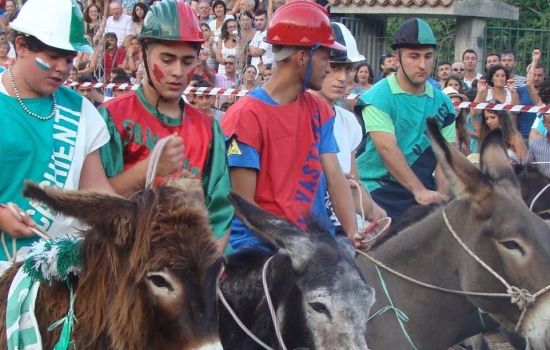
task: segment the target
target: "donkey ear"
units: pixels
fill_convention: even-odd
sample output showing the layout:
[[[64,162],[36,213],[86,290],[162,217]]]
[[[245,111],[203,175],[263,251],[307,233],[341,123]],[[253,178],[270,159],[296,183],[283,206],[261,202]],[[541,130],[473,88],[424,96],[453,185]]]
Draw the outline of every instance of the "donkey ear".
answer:
[[[457,150],[453,147],[450,148],[440,131],[438,123],[436,118],[429,118],[427,121],[429,134],[431,139],[431,144],[439,164],[445,174],[454,193],[458,198],[467,199],[483,198],[488,192],[490,185],[488,179]]]
[[[135,204],[131,201],[121,197],[91,192],[81,191],[67,191],[52,187],[40,187],[39,185],[27,182],[23,194],[27,197],[42,202],[54,210],[59,212],[65,215],[73,217],[92,227],[100,233],[107,235],[111,235],[122,230],[130,233],[133,229],[133,219],[135,211]]]
[[[314,244],[310,236],[291,223],[275,216],[250,203],[235,193],[230,193],[229,198],[235,208],[236,216],[243,221],[246,226],[252,230],[263,240],[285,251],[291,259],[294,268],[299,271],[304,262],[307,260],[312,253]]]
[[[493,182],[514,188],[519,191],[519,184],[510,160],[506,152],[501,131],[498,129],[490,132],[485,138],[481,146],[480,165],[481,171],[490,178]]]

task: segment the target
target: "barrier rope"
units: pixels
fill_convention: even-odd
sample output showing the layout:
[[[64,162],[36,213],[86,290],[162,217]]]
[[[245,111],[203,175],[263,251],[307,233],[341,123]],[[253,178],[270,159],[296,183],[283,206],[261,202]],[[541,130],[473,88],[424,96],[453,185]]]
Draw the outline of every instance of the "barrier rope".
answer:
[[[482,102],[458,102],[452,104],[457,108],[463,109],[466,108],[484,110],[501,110],[513,112],[545,113],[550,111],[550,106],[542,106],[505,104]],[[212,87],[187,87],[182,94],[186,95],[193,94],[200,95],[223,96],[233,96],[240,97],[244,96],[250,92],[250,90],[240,89],[228,89]],[[81,83],[70,81],[64,83],[68,87],[97,88],[101,88],[121,90],[129,90],[134,91],[138,89],[140,85],[138,84],[93,83],[89,82]],[[349,94],[344,97],[349,100],[354,100],[360,96],[357,94]]]

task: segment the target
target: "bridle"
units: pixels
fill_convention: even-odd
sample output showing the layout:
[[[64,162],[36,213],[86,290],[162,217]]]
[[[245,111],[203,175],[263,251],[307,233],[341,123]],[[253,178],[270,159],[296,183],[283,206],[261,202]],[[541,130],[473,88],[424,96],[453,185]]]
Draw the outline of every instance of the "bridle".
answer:
[[[538,297],[550,290],[550,285],[548,285],[532,295],[529,291],[510,284],[471,250],[457,234],[450,222],[444,208],[441,210],[442,216],[447,228],[453,237],[466,252],[486,270],[503,284],[506,288],[506,293],[496,293],[474,292],[450,289],[445,288],[426,283],[405,275],[389,267],[380,261],[368,254],[357,250],[358,253],[364,256],[381,268],[403,279],[423,287],[451,294],[469,296],[501,298],[510,298],[510,302],[518,307],[521,313],[514,329],[515,332],[518,332],[529,309],[535,302]]]

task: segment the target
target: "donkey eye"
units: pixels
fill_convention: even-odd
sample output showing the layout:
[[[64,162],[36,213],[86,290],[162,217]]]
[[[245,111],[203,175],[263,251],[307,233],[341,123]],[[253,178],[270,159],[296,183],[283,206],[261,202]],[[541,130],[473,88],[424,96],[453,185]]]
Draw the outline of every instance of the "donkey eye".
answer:
[[[173,289],[171,285],[165,278],[160,275],[155,274],[151,274],[146,277],[157,287],[160,288],[165,288],[169,290],[169,291],[173,291]]]
[[[517,241],[513,240],[509,240],[500,242],[499,243],[507,249],[510,250],[515,250],[519,251],[522,255],[525,255],[525,251]]]
[[[325,304],[318,302],[312,302],[308,304],[313,310],[319,313],[325,314],[326,316],[331,317],[330,313]]]

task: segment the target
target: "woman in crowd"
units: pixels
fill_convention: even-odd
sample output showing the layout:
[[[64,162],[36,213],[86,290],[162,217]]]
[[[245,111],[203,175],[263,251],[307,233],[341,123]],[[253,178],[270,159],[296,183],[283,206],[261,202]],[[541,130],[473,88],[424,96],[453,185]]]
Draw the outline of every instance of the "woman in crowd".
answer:
[[[513,124],[512,119],[509,113],[505,111],[489,110],[482,110],[481,113],[482,119],[480,131],[480,143],[482,143],[487,134],[492,130],[496,129],[500,129],[503,135],[505,147],[509,156],[513,161],[518,162],[522,161],[528,152],[520,134]],[[490,100],[489,103],[499,103],[499,100]]]
[[[10,46],[8,41],[6,40],[0,40],[0,66],[1,66],[7,69],[11,67],[15,62],[15,59],[8,57],[8,55],[10,51]]]
[[[459,108],[461,109],[455,107],[455,113],[456,117],[455,121],[456,133],[456,145],[460,152],[467,156],[471,153],[470,148],[470,136],[467,129],[467,120],[468,108]],[[464,94],[460,94],[458,91],[451,87],[446,87],[441,91],[449,97],[454,104],[464,102],[469,100]]]
[[[216,59],[216,43],[211,30],[208,24],[203,22],[200,26],[203,32],[203,35],[205,40],[203,44],[202,43],[202,47],[207,53],[208,51],[209,56],[206,62],[209,67],[217,71],[218,65]]]
[[[445,83],[444,88],[449,87],[451,87],[457,91],[461,94],[465,94],[464,89],[464,84],[462,80],[459,76],[455,75],[450,75],[448,79]]]
[[[6,9],[5,15],[4,15],[7,19],[8,23],[13,21],[17,16],[19,11],[18,10],[15,0],[6,0],[5,11]]]
[[[95,4],[90,4],[84,11],[83,15],[85,23],[85,32],[87,36],[95,47],[103,33],[104,26],[104,22],[101,14],[101,10],[99,6]]]
[[[254,21],[254,15],[249,11],[242,11],[239,17],[240,26],[240,33],[239,40],[240,38],[239,46],[240,50],[239,55],[243,57],[243,62],[249,63],[249,58],[247,57],[248,53],[248,46],[256,34],[256,31],[252,25]]]
[[[247,90],[251,90],[253,89],[259,85],[257,79],[257,68],[250,64],[245,67],[243,75],[241,80],[237,84],[237,88]]]
[[[102,16],[106,18],[108,16],[108,12],[109,8],[110,0],[88,0],[87,2],[87,6],[95,5],[99,7],[101,11],[100,13],[102,13]]]
[[[225,68],[224,66],[225,58],[229,56],[236,56],[239,62],[238,48],[239,32],[237,22],[235,19],[229,19],[224,22],[221,28],[221,34],[219,39],[216,44],[216,59],[218,63],[218,73],[221,74],[225,73]],[[239,68],[239,64],[237,64],[237,69]]]
[[[227,14],[227,10],[226,3],[222,0],[215,0],[212,5],[213,10],[215,18],[211,21],[209,23],[210,30],[212,31],[214,36],[214,40],[217,41],[221,34],[221,30],[226,20],[230,19],[234,19],[234,16]]]
[[[477,94],[474,102],[481,102],[491,100],[495,100],[499,103],[510,104],[519,104],[519,97],[516,91],[513,80],[510,77],[510,73],[501,65],[495,65],[488,70],[486,79],[479,79],[477,87]],[[476,113],[479,114],[479,109]]]
[[[366,91],[372,87],[374,77],[373,75],[373,71],[371,67],[367,62],[363,62],[357,66],[355,78],[354,77],[355,87],[349,93],[360,94],[365,91]]]
[[[146,16],[148,10],[147,6],[143,3],[139,2],[134,5],[131,13],[132,19],[132,25],[131,30],[133,35],[139,35],[143,26],[145,16]]]
[[[126,54],[125,58],[123,62],[119,67],[123,69],[129,76],[134,78],[139,65],[142,61],[141,56],[141,46],[139,41],[136,35],[128,35],[125,40],[124,45],[126,49]]]

